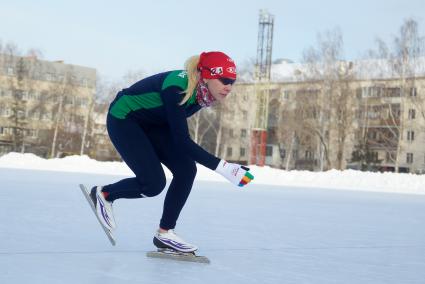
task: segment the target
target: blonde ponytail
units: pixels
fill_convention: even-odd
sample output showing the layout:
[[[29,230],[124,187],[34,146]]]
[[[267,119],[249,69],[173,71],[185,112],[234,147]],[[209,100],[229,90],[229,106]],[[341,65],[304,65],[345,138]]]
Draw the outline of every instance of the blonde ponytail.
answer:
[[[185,65],[185,70],[187,71],[188,79],[188,84],[187,89],[182,93],[186,93],[186,94],[180,103],[180,105],[183,105],[192,95],[197,85],[199,78],[199,74],[197,68],[200,58],[199,54],[191,57],[186,60]]]

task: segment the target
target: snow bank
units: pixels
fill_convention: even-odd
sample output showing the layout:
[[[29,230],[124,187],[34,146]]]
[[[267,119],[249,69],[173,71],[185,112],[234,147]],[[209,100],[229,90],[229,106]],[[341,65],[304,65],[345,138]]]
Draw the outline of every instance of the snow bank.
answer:
[[[351,170],[340,171],[332,170],[325,172],[293,171],[285,171],[268,167],[264,167],[250,166],[251,170],[255,177],[253,184],[264,184],[280,186],[292,186],[357,190],[385,192],[411,193],[418,194],[425,194],[425,175],[362,172]],[[125,163],[117,162],[101,162],[91,159],[87,156],[71,156],[59,159],[44,159],[31,154],[10,153],[0,157],[0,167],[36,170],[43,170],[67,172],[78,172],[130,176],[134,175]],[[198,164],[198,170],[197,179],[209,181],[226,181],[221,176]],[[165,173],[168,178],[172,176],[168,169],[164,168]]]

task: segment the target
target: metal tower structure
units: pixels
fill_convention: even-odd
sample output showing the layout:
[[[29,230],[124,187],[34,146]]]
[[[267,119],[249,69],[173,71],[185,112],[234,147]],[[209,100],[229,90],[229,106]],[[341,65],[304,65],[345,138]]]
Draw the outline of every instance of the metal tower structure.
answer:
[[[257,56],[255,70],[255,88],[257,104],[255,123],[253,129],[252,128],[251,140],[250,163],[264,167],[266,154],[268,108],[270,87],[271,60],[272,56],[273,31],[274,21],[274,16],[264,10],[260,10],[259,19],[259,25],[257,49]]]

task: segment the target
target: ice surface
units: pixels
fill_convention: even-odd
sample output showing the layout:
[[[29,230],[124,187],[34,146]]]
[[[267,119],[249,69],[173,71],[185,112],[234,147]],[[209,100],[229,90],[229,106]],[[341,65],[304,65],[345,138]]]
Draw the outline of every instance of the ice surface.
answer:
[[[116,201],[114,207],[118,227],[116,232],[117,246],[112,247],[99,226],[78,187],[78,182],[89,185],[110,183],[122,178],[121,176],[68,172],[0,168],[1,185],[0,190],[0,283],[232,283],[425,283],[425,195],[382,193],[253,184],[241,189],[228,183],[208,181],[196,181],[191,196],[180,217],[176,231],[189,241],[200,246],[200,253],[212,260],[210,265],[147,258],[144,253],[153,249],[152,238],[160,219],[164,194],[154,198]]]

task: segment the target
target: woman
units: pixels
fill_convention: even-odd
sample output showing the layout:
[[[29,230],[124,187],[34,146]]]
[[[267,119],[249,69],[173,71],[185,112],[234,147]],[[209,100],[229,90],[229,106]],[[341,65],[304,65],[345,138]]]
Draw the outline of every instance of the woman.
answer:
[[[165,198],[163,212],[158,231],[154,237],[154,244],[161,248],[170,248],[184,252],[194,252],[198,247],[185,241],[174,233],[174,229],[180,213],[190,193],[197,170],[195,161],[223,176],[236,185],[243,186],[250,182],[253,177],[244,166],[226,162],[209,153],[190,139],[187,123],[187,118],[204,107],[208,107],[215,101],[221,102],[229,94],[236,79],[236,67],[233,60],[222,52],[205,52],[198,56],[192,56],[186,63],[186,70],[169,71],[146,78],[119,92],[110,106],[107,118],[107,129],[112,142],[124,161],[134,173],[136,177],[124,179],[113,184],[92,187],[91,194],[100,220],[108,230],[112,231],[116,228],[111,203],[118,198],[145,198],[159,195],[167,183],[161,164],[165,165],[172,173],[173,177]]]

